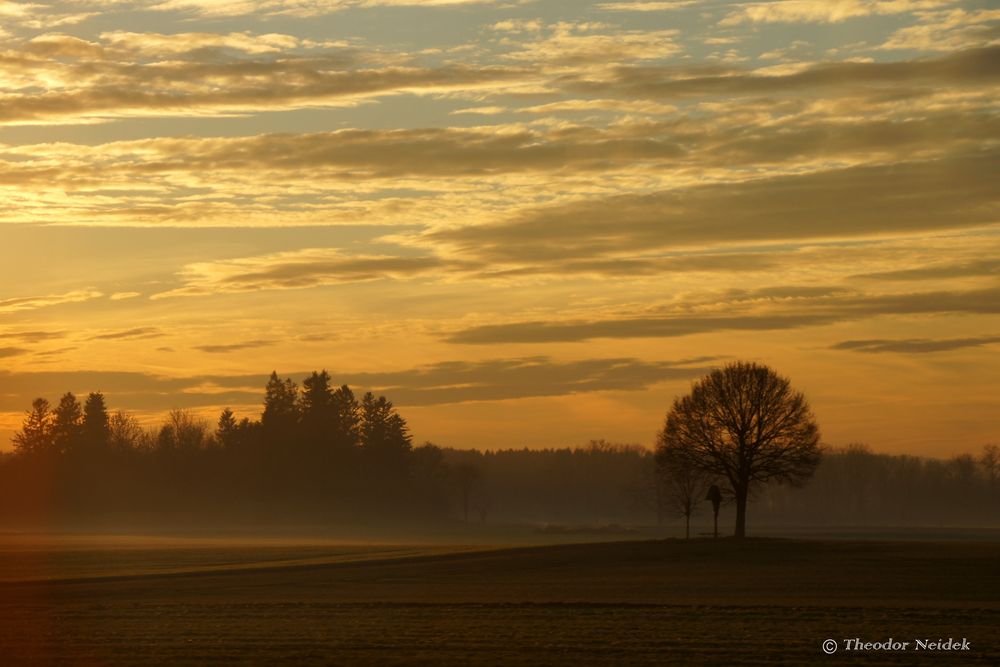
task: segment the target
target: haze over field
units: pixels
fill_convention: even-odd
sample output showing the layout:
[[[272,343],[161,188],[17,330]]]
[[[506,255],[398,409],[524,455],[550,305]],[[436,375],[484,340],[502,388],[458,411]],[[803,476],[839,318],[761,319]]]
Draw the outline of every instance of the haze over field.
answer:
[[[996,441],[1000,368],[1000,232],[996,178],[1000,148],[1000,9],[987,0],[790,0],[785,2],[484,0],[327,0],[223,3],[206,0],[0,2],[0,447],[5,449],[34,397],[102,391],[112,409],[129,410],[153,425],[171,408],[191,408],[215,419],[223,405],[256,419],[269,369],[297,379],[326,366],[335,382],[389,396],[406,417],[416,441],[482,448],[580,445],[594,437],[651,445],[669,403],[712,367],[740,357],[775,366],[809,397],[827,443],[866,441],[878,451],[947,457]]]

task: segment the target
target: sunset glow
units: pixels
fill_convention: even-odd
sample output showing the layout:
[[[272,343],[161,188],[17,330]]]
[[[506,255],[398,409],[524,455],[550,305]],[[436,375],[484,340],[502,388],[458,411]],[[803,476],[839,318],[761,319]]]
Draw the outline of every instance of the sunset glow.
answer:
[[[387,395],[408,421],[415,441],[464,448],[572,447],[597,438],[651,446],[671,401],[714,367],[741,358],[776,368],[809,398],[826,444],[868,443],[875,451],[946,457],[1000,440],[1000,197],[1000,10],[987,0],[789,0],[785,2],[481,0],[310,0],[253,2],[200,0],[0,2],[0,449],[5,449],[34,397],[102,391],[109,405],[153,424],[172,408],[190,408],[213,420],[226,405],[240,416],[257,417],[270,371],[297,379],[325,367],[336,382]]]

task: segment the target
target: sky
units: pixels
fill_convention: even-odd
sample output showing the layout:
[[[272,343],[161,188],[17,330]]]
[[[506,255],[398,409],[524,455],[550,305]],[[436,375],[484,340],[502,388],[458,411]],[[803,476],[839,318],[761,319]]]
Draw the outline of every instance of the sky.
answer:
[[[0,448],[5,448],[34,397],[103,391],[109,405],[153,424],[170,408],[192,409],[212,421],[223,406],[256,418],[270,371],[301,381],[308,371],[327,369],[335,382],[388,395],[409,422],[415,441],[478,448],[576,446],[597,438],[652,446],[671,402],[711,369],[737,359],[769,364],[809,398],[827,445],[865,442],[877,451],[947,457],[1000,441],[1000,13],[995,3],[939,0],[786,0],[781,2],[569,0],[95,0],[0,2]]]

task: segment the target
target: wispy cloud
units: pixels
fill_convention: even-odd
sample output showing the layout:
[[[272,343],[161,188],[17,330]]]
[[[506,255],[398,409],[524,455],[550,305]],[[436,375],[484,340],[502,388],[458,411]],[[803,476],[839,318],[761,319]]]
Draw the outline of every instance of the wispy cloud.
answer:
[[[147,339],[161,337],[167,335],[155,327],[140,327],[124,330],[107,332],[91,336],[89,340],[110,340],[133,339]]]
[[[350,9],[381,7],[405,7],[442,8],[469,5],[511,4],[500,0],[294,0],[290,2],[285,0],[228,0],[221,2],[214,0],[151,0],[149,4],[151,8],[167,11],[180,10],[207,16],[227,16],[254,15],[268,17],[290,16],[303,17],[317,16]],[[525,0],[514,0],[516,4]]]
[[[779,1],[751,2],[741,5],[722,20],[721,25],[733,25],[744,23],[838,23],[849,19],[877,15],[888,15],[906,13],[935,8],[953,4],[954,0],[781,0]]]
[[[5,331],[0,333],[0,339],[14,339],[29,343],[35,343],[64,338],[67,334],[62,331]]]
[[[339,249],[307,249],[298,251],[212,262],[198,263],[187,266],[180,272],[184,286],[153,295],[153,299],[232,292],[313,287],[323,285],[415,276],[457,264],[446,262],[436,257],[358,256],[345,255]]]
[[[510,83],[529,74],[524,68],[450,65],[422,67],[409,63],[407,57],[388,58],[380,54],[366,54],[339,44],[305,42],[283,34],[231,33],[227,34],[187,33],[172,35],[107,32],[93,42],[66,35],[42,35],[25,42],[18,48],[0,52],[6,67],[0,87],[6,93],[0,108],[0,124],[89,121],[128,116],[199,116],[208,113],[223,114],[352,105],[369,98],[403,93],[430,94],[461,90],[477,90]],[[46,90],[44,96],[30,92],[39,86]],[[238,58],[228,54],[224,50],[236,51]]]
[[[883,62],[835,62],[810,64],[790,69],[757,71],[744,69],[703,67],[699,74],[698,68],[687,68],[656,66],[631,66],[618,68],[611,75],[593,79],[566,77],[561,83],[566,89],[580,93],[608,95],[612,94],[632,99],[680,99],[698,97],[791,94],[824,91],[828,95],[858,95],[858,86],[877,85],[910,85],[939,81],[951,87],[998,80],[997,63],[1000,58],[1000,47],[985,47],[955,53],[936,59]],[[866,95],[875,92],[862,90]]]
[[[0,300],[0,313],[9,313],[32,310],[66,304],[83,302],[101,297],[103,293],[93,290],[76,290],[68,292],[37,296],[9,298]]]
[[[427,406],[479,401],[495,401],[544,396],[559,396],[602,391],[639,391],[661,382],[694,378],[705,373],[717,357],[651,361],[625,357],[558,360],[544,356],[476,361],[442,361],[394,371],[346,374],[334,377],[335,383],[345,383],[356,389],[385,393],[399,406]],[[160,410],[229,404],[258,405],[267,381],[267,375],[202,375],[172,378],[144,373],[86,372],[33,372],[13,373],[0,370],[0,379],[8,389],[0,398],[0,411],[21,411],[37,396],[57,396],[68,390],[81,393],[101,389],[112,406],[136,410]],[[298,379],[307,376],[306,371],[283,374]]]
[[[468,256],[498,261],[542,259],[591,258],[607,254],[689,247],[726,239],[729,243],[883,235],[919,230],[950,229],[992,224],[998,212],[993,177],[1000,153],[986,151],[942,160],[882,166],[864,166],[641,195],[624,195],[539,208],[525,212],[506,223],[432,231],[427,237],[432,241],[453,246]]]
[[[962,277],[995,276],[1000,274],[1000,260],[991,258],[983,260],[954,263],[941,263],[925,265],[913,268],[909,268],[860,274],[851,277],[883,281],[904,281],[935,280]]]
[[[1000,41],[1000,9],[989,9],[967,10],[960,8],[951,8],[940,11],[926,12],[921,13],[919,23],[897,29],[879,48],[885,50],[903,49],[925,51],[950,51],[995,45]]]
[[[713,314],[692,315],[683,310],[656,315],[607,317],[603,319],[555,322],[551,321],[531,321],[477,326],[458,331],[446,337],[449,342],[465,344],[544,343],[582,341],[600,338],[666,338],[724,331],[763,331],[799,328],[887,315],[937,314],[946,313],[1000,314],[1000,288],[947,292],[921,292],[898,294],[837,294],[761,303],[761,293],[745,295],[742,301],[726,301],[718,303]]]
[[[645,12],[668,11],[686,8],[703,2],[703,0],[647,0],[643,1],[630,1],[608,2],[600,3],[596,6],[601,10],[624,12]]]
[[[983,336],[979,337],[939,339],[884,339],[850,340],[834,344],[830,349],[845,350],[868,353],[888,353],[921,354],[950,351],[959,349],[977,347],[994,344],[1000,342],[1000,336]]]
[[[265,340],[252,340],[233,343],[213,344],[208,344],[196,346],[193,348],[203,352],[216,354],[233,352],[273,345],[275,341]]]

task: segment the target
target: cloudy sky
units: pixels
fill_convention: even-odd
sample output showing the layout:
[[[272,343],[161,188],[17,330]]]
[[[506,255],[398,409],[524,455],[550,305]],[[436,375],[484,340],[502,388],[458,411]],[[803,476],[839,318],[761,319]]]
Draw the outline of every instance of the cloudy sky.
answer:
[[[173,406],[213,413],[225,405],[255,417],[270,370],[294,377],[325,367],[337,381],[385,393],[399,405],[417,440],[462,447],[567,446],[595,438],[651,444],[670,401],[710,368],[736,358],[772,364],[810,398],[828,444],[866,441],[876,450],[948,457],[1000,439],[1000,197],[1000,10],[990,0],[787,0],[782,2],[567,0],[95,0],[0,2],[0,448],[34,397],[103,390],[110,404],[151,421]]]

